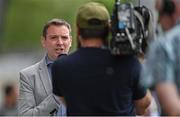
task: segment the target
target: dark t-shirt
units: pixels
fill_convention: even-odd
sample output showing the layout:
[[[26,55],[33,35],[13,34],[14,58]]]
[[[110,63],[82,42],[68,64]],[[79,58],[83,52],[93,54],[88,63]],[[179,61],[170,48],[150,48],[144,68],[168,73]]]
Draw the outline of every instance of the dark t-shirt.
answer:
[[[145,96],[146,92],[144,88],[139,85],[139,78],[140,74],[141,66],[139,62],[136,57],[130,56],[116,57],[111,55],[107,49],[89,48],[81,48],[74,53],[73,53],[66,57],[61,58],[55,62],[52,69],[53,83],[53,93],[59,96],[63,96],[65,98],[67,106],[67,115],[126,115],[130,116],[131,115],[135,115],[135,109],[133,101],[141,98]]]

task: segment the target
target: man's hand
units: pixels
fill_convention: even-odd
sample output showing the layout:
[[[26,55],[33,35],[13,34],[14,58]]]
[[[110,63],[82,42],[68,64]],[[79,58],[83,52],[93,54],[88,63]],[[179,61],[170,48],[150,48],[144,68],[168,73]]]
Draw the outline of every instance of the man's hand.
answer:
[[[146,97],[145,95],[142,99],[136,100],[134,101],[137,115],[144,115],[151,103],[152,97],[150,91],[148,91],[146,95]]]

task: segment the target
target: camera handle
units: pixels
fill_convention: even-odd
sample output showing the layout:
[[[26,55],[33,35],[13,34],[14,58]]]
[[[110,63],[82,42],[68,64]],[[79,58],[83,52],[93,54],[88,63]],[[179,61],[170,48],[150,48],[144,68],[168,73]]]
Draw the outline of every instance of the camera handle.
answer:
[[[135,45],[134,45],[132,37],[128,29],[127,28],[126,26],[125,31],[128,37],[130,43],[133,50],[135,49]]]

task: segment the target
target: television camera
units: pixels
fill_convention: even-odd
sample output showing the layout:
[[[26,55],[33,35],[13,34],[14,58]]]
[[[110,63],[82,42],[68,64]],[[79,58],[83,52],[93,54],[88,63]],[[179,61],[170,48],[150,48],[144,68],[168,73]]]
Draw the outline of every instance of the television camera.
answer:
[[[149,25],[151,14],[151,13],[148,8],[147,8],[144,6],[139,7],[141,6],[134,7],[132,3],[121,4],[120,1],[121,0],[116,0],[115,3],[113,13],[111,19],[111,23],[112,29],[111,27],[112,38],[110,42],[110,48],[113,55],[128,55],[141,53],[146,51],[145,50],[147,45],[147,40],[149,33]]]

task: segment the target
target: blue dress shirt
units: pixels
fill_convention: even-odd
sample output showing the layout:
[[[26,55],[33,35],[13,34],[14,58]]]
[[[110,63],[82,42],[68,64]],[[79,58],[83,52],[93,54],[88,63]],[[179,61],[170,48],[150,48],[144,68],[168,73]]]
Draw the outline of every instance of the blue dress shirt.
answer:
[[[54,95],[54,97],[56,101],[56,103],[57,101],[59,105],[60,104],[57,114],[57,116],[66,116],[66,109],[65,105],[63,105],[61,101],[58,99],[60,98]],[[52,80],[52,76],[51,72],[52,66],[54,61],[52,60],[46,55],[46,63],[48,70],[51,80]]]

